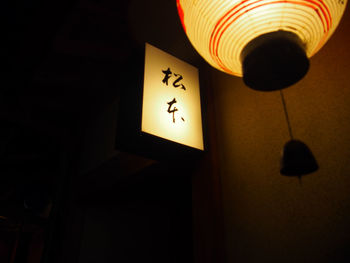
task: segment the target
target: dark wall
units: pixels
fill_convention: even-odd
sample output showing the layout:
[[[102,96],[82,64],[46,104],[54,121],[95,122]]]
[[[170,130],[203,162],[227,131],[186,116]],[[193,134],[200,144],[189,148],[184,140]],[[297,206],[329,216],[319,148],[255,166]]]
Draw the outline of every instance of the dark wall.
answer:
[[[348,46],[350,39],[350,17],[347,10],[343,20],[334,35],[322,50],[312,58],[310,71],[302,81],[284,91],[285,98],[294,136],[308,144],[318,161],[320,168],[317,172],[303,177],[301,183],[294,177],[284,177],[279,174],[279,161],[283,146],[289,137],[279,92],[263,93],[251,90],[244,85],[242,79],[233,77],[217,71],[213,72],[212,82],[215,98],[216,118],[220,152],[220,161],[224,206],[227,262],[350,262],[350,254],[347,248],[350,243],[350,198],[349,194],[350,180],[350,86],[349,82],[350,62],[350,54]]]
[[[96,192],[90,200],[80,202],[85,211],[81,241],[79,263],[107,262],[193,262],[192,247],[192,232],[191,177],[182,175],[163,165],[155,164],[139,173],[123,180],[100,193]]]

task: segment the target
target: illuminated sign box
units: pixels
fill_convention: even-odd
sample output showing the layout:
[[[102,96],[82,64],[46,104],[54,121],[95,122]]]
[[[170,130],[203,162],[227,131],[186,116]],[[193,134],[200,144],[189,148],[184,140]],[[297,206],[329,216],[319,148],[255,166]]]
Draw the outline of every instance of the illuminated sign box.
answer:
[[[124,96],[121,97],[121,108],[119,116],[118,129],[122,131],[117,134],[117,147],[135,152],[139,152],[153,156],[179,156],[191,152],[202,152],[204,148],[199,79],[199,74],[197,68],[151,45],[146,42],[143,60],[142,70],[138,70],[139,79],[124,90]]]
[[[202,129],[202,123],[198,69],[191,65],[176,58],[149,44],[146,44],[144,79],[143,87],[142,120],[141,130],[145,132],[162,138],[189,146],[200,150],[204,150]]]

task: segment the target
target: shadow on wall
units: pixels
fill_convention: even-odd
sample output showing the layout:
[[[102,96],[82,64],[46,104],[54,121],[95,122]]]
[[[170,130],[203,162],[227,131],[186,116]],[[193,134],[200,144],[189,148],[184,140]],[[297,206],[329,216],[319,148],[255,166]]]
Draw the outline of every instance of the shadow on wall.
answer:
[[[175,171],[167,167],[159,169],[157,164],[128,179],[106,191],[110,191],[110,200],[103,200],[86,205],[86,214],[80,253],[80,263],[95,262],[193,262],[192,247],[192,232],[191,177],[176,175]]]

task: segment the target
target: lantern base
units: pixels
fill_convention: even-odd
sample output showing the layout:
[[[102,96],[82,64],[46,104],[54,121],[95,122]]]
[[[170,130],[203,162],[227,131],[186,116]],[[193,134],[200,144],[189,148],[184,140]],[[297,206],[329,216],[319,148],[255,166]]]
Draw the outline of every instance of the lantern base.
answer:
[[[306,55],[302,42],[298,36],[293,33],[285,31],[277,31],[270,33],[264,34],[254,39],[247,44],[242,51],[241,56],[243,71],[243,79],[246,85],[253,89],[261,91],[270,91],[283,89],[297,82],[304,77],[308,70],[309,66],[309,61]]]

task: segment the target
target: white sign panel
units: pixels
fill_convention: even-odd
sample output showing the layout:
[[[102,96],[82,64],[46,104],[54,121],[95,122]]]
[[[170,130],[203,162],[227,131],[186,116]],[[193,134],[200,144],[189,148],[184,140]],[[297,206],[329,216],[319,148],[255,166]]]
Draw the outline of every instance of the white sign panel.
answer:
[[[143,97],[141,131],[172,141],[202,150],[204,150],[203,138],[199,83],[199,78],[198,69],[191,65],[147,43],[146,42],[145,59]]]

